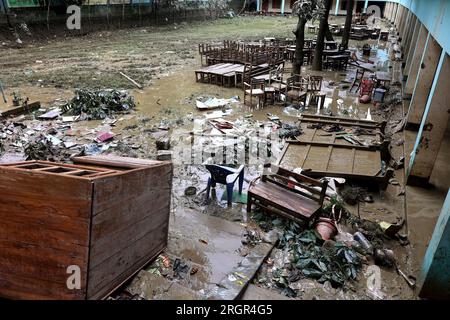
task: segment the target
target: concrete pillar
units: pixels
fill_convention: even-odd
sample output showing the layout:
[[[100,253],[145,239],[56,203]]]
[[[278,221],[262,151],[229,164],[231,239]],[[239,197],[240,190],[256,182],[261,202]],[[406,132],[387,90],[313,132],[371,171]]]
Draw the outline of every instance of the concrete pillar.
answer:
[[[368,0],[365,0],[364,6],[363,13],[367,13],[368,4]]]
[[[282,0],[281,3],[281,15],[284,15],[285,9],[285,0]]]
[[[388,20],[389,20],[391,9],[392,4],[391,3],[387,3],[387,5],[385,7],[385,12],[384,17]]]
[[[402,20],[404,11],[404,7],[403,6],[399,4],[398,7],[398,12],[395,25],[396,25],[398,31],[399,30],[400,30]]]
[[[401,6],[401,14],[399,20],[399,24],[398,29],[400,37],[403,37],[403,27],[404,29],[405,22],[407,15],[407,9],[405,7]]]
[[[420,275],[418,279],[417,286],[419,290],[419,296],[423,298],[433,299],[448,300],[450,297],[450,215],[450,190],[449,190],[430,241],[424,258]]]
[[[417,20],[416,16],[411,12],[410,19],[408,23],[408,28],[407,26],[404,44],[403,49],[405,60],[406,60],[410,51],[411,42],[414,32],[415,27]]]
[[[422,183],[426,185],[431,175],[435,162],[450,119],[450,57],[444,52],[442,52],[439,61],[438,65],[431,89],[426,104],[424,113],[416,140],[414,150],[411,155],[410,162],[407,171],[407,183],[412,184]]]
[[[390,14],[389,21],[392,22],[393,22],[393,21],[395,14],[395,4],[393,3],[391,3]]]
[[[337,17],[339,10],[340,0],[336,0],[335,14]]]
[[[407,77],[409,73],[414,54],[414,51],[416,47],[416,44],[418,40],[419,32],[421,28],[421,22],[417,18],[415,24],[414,28],[410,42],[406,50],[407,54],[407,58],[404,71],[403,74]]]
[[[435,76],[436,71],[439,61],[441,55],[442,49],[435,39],[429,34],[423,55],[419,65],[419,69],[413,94],[408,113],[407,123],[408,127],[418,129],[420,125],[425,108]]]
[[[397,22],[396,24],[399,14],[399,7],[400,7],[398,3],[396,3],[395,6],[393,21],[395,26],[397,26]]]
[[[414,51],[409,70],[407,71],[408,77],[404,91],[404,95],[408,96],[412,95],[414,90],[421,61],[426,43],[428,36],[428,31],[422,23],[420,28],[418,38],[416,42]]]
[[[390,17],[389,21],[392,22],[395,14],[395,4],[393,3],[391,3]]]
[[[256,0],[256,11],[259,12],[261,8],[260,7],[260,0]]]
[[[401,29],[401,33],[400,33],[403,40],[402,43],[402,45],[404,45],[406,40],[407,34],[412,14],[413,13],[406,8],[405,9],[405,15],[403,23]]]

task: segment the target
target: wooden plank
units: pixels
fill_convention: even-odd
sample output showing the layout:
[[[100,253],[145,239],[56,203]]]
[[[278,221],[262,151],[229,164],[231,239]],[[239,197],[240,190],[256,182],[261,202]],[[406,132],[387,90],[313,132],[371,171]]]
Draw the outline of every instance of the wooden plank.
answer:
[[[47,281],[43,281],[32,277],[28,277],[5,273],[0,269],[0,295],[5,298],[10,299],[17,299],[19,296],[21,299],[34,300],[48,300],[63,299],[67,300],[72,299],[80,300],[85,298],[85,290],[71,290],[64,284]]]
[[[302,120],[298,120],[302,123],[313,123],[332,124],[338,124],[342,126],[352,127],[356,127],[355,126],[367,129],[376,129],[380,128],[378,126],[364,123],[356,123],[339,120],[333,121],[335,120],[309,119],[300,119]]]
[[[327,159],[325,163],[324,161],[325,167],[324,165],[324,170],[322,171],[326,171],[328,170],[328,166],[330,161],[333,150],[333,146],[329,146],[328,149]]]
[[[102,264],[98,265],[89,271],[89,276],[88,299],[98,296],[102,296],[101,292],[108,292],[114,287],[128,278],[142,267],[142,261],[148,261],[151,259],[167,245],[167,233],[163,232],[168,229],[168,223],[157,229],[161,232],[150,232],[145,236],[136,242],[131,244],[119,253],[121,255],[111,257],[106,260]]]
[[[285,189],[280,186],[265,182],[262,181],[251,187],[252,194],[256,195],[272,203],[281,204],[283,208],[288,209],[294,212],[303,212],[308,218],[312,213],[313,211],[317,210],[318,206],[317,200],[310,199],[304,196],[296,194],[289,192]]]
[[[308,155],[311,149],[311,145],[309,145],[311,144],[307,145],[307,149],[303,159],[299,167],[302,168],[303,168],[304,165],[308,157]]]
[[[354,147],[352,150],[352,155],[351,168],[350,173],[354,173],[355,158],[356,154],[356,150]]]
[[[136,169],[128,172],[107,177],[100,177],[95,180],[95,189],[93,203],[93,215],[96,215],[107,209],[111,209],[147,191],[150,195],[154,190],[163,189],[170,191],[172,175],[172,164],[169,162],[160,162],[162,163],[149,168]],[[154,201],[153,196],[148,199]],[[116,187],[112,188],[113,184]]]
[[[0,118],[5,117],[11,116],[15,116],[28,112],[32,112],[39,109],[41,105],[39,101],[34,102],[30,103],[25,107],[23,106],[14,107],[10,109],[1,112],[0,114]]]
[[[89,180],[76,179],[62,175],[50,174],[29,170],[25,171],[19,170],[9,170],[0,166],[0,193],[2,196],[0,198],[0,212],[8,211],[17,214],[24,214],[28,215],[41,213],[51,215],[57,215],[74,218],[89,218],[90,212],[92,185]]]
[[[116,156],[112,155],[95,155],[93,156],[89,156],[75,157],[71,160],[75,163],[80,164],[87,164],[99,166],[103,166],[119,168],[126,168],[128,169],[145,167],[159,165],[161,164],[161,161],[125,157]]]
[[[289,140],[288,143],[293,144],[299,144],[313,146],[320,146],[325,147],[332,146],[340,148],[346,148],[351,149],[355,148],[359,150],[363,150],[372,151],[376,150],[380,148],[381,147],[376,145],[372,146],[366,146],[347,144],[327,143],[328,142],[307,141]]]
[[[31,243],[27,243],[8,240],[0,240],[0,270],[3,272],[20,276],[32,277],[36,279],[58,283],[65,285],[68,277],[67,268],[72,265],[81,267],[81,278],[86,280],[87,271],[84,267],[87,263],[86,259],[88,250],[86,246],[77,252],[73,250],[70,252],[35,245]]]
[[[109,215],[107,211],[95,216],[92,223],[92,229],[91,268],[102,262],[107,258],[114,255],[135,239],[141,237],[150,230],[153,230],[155,226],[160,226],[163,222],[168,221],[170,208],[170,195],[165,191],[152,193],[152,198],[157,199],[164,199],[164,201],[160,201],[149,207],[148,194],[145,194],[140,197],[127,202],[127,206],[121,209],[124,209]],[[111,248],[111,243],[116,244]],[[158,214],[161,212],[168,214]]]
[[[85,248],[90,244],[87,238],[77,238],[74,233],[59,230],[54,228],[50,228],[45,224],[38,225],[36,224],[30,223],[24,219],[17,219],[16,221],[8,219],[4,219],[0,225],[0,241],[7,240],[28,243],[45,248],[50,248],[70,252],[70,254],[79,254],[85,252]]]

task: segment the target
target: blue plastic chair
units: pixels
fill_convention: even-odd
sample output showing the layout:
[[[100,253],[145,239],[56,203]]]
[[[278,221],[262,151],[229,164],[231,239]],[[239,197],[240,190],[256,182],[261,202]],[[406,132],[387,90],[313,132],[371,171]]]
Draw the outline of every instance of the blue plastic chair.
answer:
[[[215,188],[217,183],[221,184],[226,185],[227,195],[227,200],[228,206],[231,206],[233,195],[233,191],[235,182],[239,177],[239,194],[242,194],[242,191],[244,179],[244,166],[242,165],[237,168],[230,167],[226,166],[214,165],[206,165],[206,169],[210,172],[211,175],[208,179],[206,194],[208,200],[210,196],[211,187]]]

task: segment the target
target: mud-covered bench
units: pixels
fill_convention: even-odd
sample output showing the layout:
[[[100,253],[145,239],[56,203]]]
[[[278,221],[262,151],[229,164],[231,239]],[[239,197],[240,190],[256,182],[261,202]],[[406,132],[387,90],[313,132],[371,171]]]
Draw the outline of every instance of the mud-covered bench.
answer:
[[[277,166],[269,165],[262,176],[256,179],[251,182],[248,191],[247,212],[250,212],[253,204],[258,205],[261,209],[298,221],[310,221],[320,209],[323,203],[328,182],[322,182],[303,175],[299,174],[293,172]]]

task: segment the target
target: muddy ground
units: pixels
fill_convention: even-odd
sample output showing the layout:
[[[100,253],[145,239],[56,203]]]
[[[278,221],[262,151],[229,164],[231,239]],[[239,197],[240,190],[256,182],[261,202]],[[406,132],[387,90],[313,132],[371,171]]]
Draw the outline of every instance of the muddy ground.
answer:
[[[202,97],[230,98],[236,96],[242,97],[242,90],[195,83],[194,71],[201,63],[197,52],[199,43],[219,43],[224,39],[258,40],[264,37],[292,37],[292,30],[296,23],[296,19],[280,17],[244,17],[235,19],[158,27],[149,27],[130,30],[103,31],[76,38],[26,42],[18,49],[14,43],[5,40],[1,45],[0,77],[9,101],[11,92],[18,92],[32,101],[40,99],[43,107],[49,109],[72,97],[74,88],[102,88],[129,89],[137,101],[137,109],[125,115],[119,115],[112,121],[84,121],[69,123],[71,135],[61,134],[60,138],[65,142],[75,141],[80,145],[91,143],[99,132],[111,131],[116,135],[113,142],[107,143],[105,152],[151,159],[156,157],[155,139],[166,129],[171,133],[184,134],[192,130],[194,118],[203,118],[205,114],[195,109],[195,100]],[[239,224],[254,224],[246,213],[244,204],[237,203],[228,209],[223,198],[223,189],[218,188],[216,198],[206,203],[204,193],[208,175],[203,166],[175,166],[172,220],[183,219],[188,211],[220,217]],[[329,283],[319,284],[315,281],[303,279],[296,284],[297,298],[312,299],[333,299],[337,298],[358,299],[411,299],[416,295],[391,268],[381,269],[382,293],[378,296],[368,295],[366,286],[369,276],[366,264],[356,282],[345,290],[331,288]],[[322,73],[325,77],[324,89],[327,93],[326,111],[336,115],[343,115],[359,118],[387,119],[393,127],[403,116],[401,105],[397,105],[392,112],[385,112],[359,104],[357,96],[349,95],[339,84],[348,78],[350,72],[327,72]],[[397,184],[389,186],[387,191],[372,191],[374,203],[361,203],[353,206],[346,205],[349,211],[358,216],[375,222],[386,221],[393,223],[404,218],[404,199],[401,194],[401,187]],[[282,121],[294,123],[296,112],[279,106],[269,106],[263,109],[250,109],[237,102],[227,120],[267,122],[267,113],[278,115]],[[419,262],[409,248],[401,245],[396,241],[386,241],[386,247],[395,251],[401,267],[407,273],[417,274]],[[177,251],[174,247],[184,238],[195,237],[197,231],[192,225],[187,228],[193,234],[183,235],[183,227],[174,222],[174,232],[169,235],[169,254]],[[286,293],[268,280],[266,273],[273,266],[266,262],[255,281],[257,285],[282,294]],[[383,42],[374,54],[382,60],[388,61],[390,48]],[[247,168],[247,182],[261,171],[262,162]],[[63,126],[60,120],[42,122],[44,129]],[[121,75],[120,70],[145,87],[142,91]],[[193,197],[186,197],[184,193],[187,186],[196,186],[197,195]],[[398,158],[404,154],[400,143],[392,149],[393,157]],[[212,259],[208,266],[220,266],[220,255],[207,256]],[[40,121],[27,116],[18,120],[34,126]],[[276,248],[272,253],[272,261],[283,260],[282,253]],[[19,155],[24,145],[18,144],[11,147],[8,151]],[[398,63],[389,63],[386,67],[397,77]],[[231,249],[239,245],[234,237],[228,244]],[[402,182],[402,170],[396,170],[396,179]],[[10,103],[6,104],[0,101],[0,111],[7,109]],[[402,137],[395,134],[391,140],[398,141]],[[192,289],[207,288],[196,284]],[[192,259],[190,254],[184,257],[187,261]],[[218,274],[213,274],[211,279],[217,280]],[[80,150],[75,147],[71,152],[75,153]],[[397,88],[392,93],[398,93],[401,89]],[[243,251],[252,249],[244,246]],[[31,138],[35,133],[27,133]],[[235,236],[240,232],[232,231]]]

